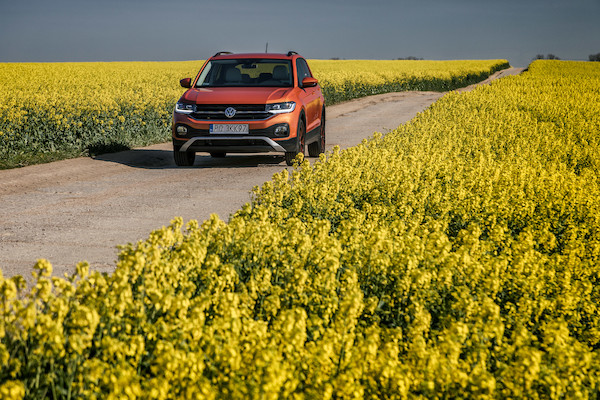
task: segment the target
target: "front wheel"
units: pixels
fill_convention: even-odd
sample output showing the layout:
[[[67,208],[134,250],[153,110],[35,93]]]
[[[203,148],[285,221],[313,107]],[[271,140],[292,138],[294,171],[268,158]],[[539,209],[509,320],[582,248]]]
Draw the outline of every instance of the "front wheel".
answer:
[[[308,145],[308,152],[310,157],[317,157],[321,154],[325,152],[326,137],[325,124],[325,110],[323,107],[321,119],[320,135],[319,140]]]
[[[176,165],[179,166],[191,166],[194,164],[195,158],[195,152],[185,151],[187,152],[181,152],[178,148],[174,147],[174,160]]]
[[[285,154],[285,161],[288,166],[292,166],[297,154],[305,154],[305,135],[306,131],[304,123],[302,119],[300,119],[297,130],[298,146],[297,151],[287,152]]]

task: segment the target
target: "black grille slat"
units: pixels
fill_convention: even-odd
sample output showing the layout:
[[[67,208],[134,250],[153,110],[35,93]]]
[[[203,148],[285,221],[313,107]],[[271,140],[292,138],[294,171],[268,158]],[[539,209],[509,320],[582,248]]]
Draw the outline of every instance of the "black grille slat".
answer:
[[[265,112],[265,104],[236,105],[211,105],[199,104],[195,106],[197,110],[216,111],[220,111],[224,112],[226,108],[231,107],[235,108],[238,111],[258,111]]]
[[[253,114],[237,114],[231,118],[227,118],[224,114],[210,113],[191,113],[191,117],[198,120],[216,120],[220,121],[243,120],[262,120],[268,118],[273,115],[269,113]]]
[[[265,104],[223,105],[210,105],[200,104],[196,106],[196,111],[190,115],[195,119],[204,120],[260,120],[267,119],[273,115],[265,111]],[[225,117],[225,111],[228,107],[232,107],[236,109],[236,114],[231,118]]]

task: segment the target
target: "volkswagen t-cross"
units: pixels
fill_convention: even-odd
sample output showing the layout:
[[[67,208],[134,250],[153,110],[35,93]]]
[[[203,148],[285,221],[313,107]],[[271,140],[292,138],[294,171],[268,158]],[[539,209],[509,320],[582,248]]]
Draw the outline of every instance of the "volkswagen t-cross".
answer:
[[[178,166],[193,166],[196,152],[208,152],[213,157],[223,157],[228,153],[284,152],[287,165],[291,165],[298,153],[304,154],[307,145],[310,157],[316,157],[325,150],[325,101],[318,82],[312,75],[306,60],[295,52],[284,54],[258,53],[246,54],[234,54],[226,52],[220,52],[206,61],[195,78],[185,78],[180,81],[181,86],[188,89],[177,102],[173,115],[172,131],[174,158]]]

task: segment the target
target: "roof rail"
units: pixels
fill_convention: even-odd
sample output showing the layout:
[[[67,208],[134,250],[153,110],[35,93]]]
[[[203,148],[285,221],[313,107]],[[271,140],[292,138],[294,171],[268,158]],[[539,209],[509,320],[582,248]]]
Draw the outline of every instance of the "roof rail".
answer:
[[[233,54],[232,52],[226,51],[219,51],[221,52],[217,52],[213,57],[226,54]]]
[[[298,53],[294,51],[289,51],[287,54],[287,56],[298,55]]]

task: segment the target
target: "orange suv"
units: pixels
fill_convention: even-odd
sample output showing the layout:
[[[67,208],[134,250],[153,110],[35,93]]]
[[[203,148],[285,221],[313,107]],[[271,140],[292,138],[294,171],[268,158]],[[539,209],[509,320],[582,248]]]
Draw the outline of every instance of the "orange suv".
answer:
[[[196,152],[208,152],[213,157],[223,157],[228,153],[284,152],[287,165],[291,165],[297,154],[304,153],[307,145],[309,156],[316,157],[325,150],[325,101],[317,80],[313,77],[305,59],[291,50],[288,54],[257,53],[251,54],[234,54],[227,52],[220,52],[207,60],[195,78],[185,78],[180,81],[181,86],[188,89],[177,102],[173,115],[172,134],[175,163],[179,166],[193,166]]]

